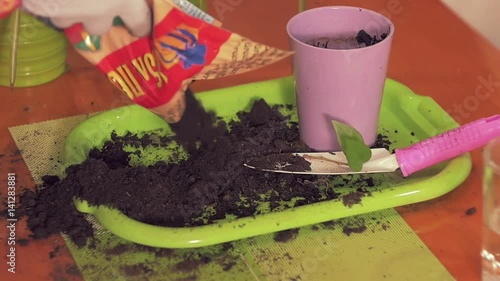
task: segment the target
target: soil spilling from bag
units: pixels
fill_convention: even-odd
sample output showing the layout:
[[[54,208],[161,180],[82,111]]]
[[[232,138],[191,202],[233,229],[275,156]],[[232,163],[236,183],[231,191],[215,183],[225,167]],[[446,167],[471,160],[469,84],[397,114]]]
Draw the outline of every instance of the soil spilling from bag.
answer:
[[[170,126],[176,135],[168,136],[152,133],[140,137],[130,134],[123,136],[112,135],[110,140],[105,143],[102,149],[92,148],[87,159],[80,164],[69,167],[64,178],[60,179],[56,176],[43,176],[44,183],[34,191],[25,191],[21,196],[19,213],[28,217],[28,226],[34,238],[45,238],[54,233],[65,232],[77,245],[84,246],[88,238],[94,236],[91,224],[75,209],[72,199],[76,197],[87,201],[91,205],[105,205],[119,210],[129,217],[145,223],[162,226],[177,227],[202,225],[226,218],[226,214],[238,217],[246,217],[265,212],[339,198],[336,188],[344,186],[348,179],[338,185],[326,184],[332,177],[264,172],[244,167],[244,163],[258,157],[285,152],[311,151],[299,138],[298,125],[282,114],[279,109],[291,110],[291,106],[271,107],[263,100],[256,101],[249,112],[242,111],[237,114],[238,120],[227,122],[204,110],[189,91],[187,95],[187,110],[180,123]],[[140,150],[129,152],[124,147],[143,147],[166,148],[175,143],[180,144],[189,155],[187,159],[174,155],[172,164],[161,160],[150,166],[132,165],[130,159],[141,156]],[[375,185],[370,177],[360,177],[355,185],[369,188]],[[353,204],[366,194],[364,189],[352,190],[361,197],[350,198],[346,205]],[[390,143],[379,134],[379,140],[374,147],[387,147]],[[262,209],[262,202],[267,202],[267,209]]]

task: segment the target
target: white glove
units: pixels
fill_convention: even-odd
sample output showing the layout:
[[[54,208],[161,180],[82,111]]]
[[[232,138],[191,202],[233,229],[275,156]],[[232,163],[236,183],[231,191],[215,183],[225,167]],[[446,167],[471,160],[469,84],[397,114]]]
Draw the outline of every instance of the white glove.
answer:
[[[114,18],[118,16],[120,17],[133,36],[140,37],[146,36],[151,32],[152,24],[152,13],[147,3],[148,0],[22,0],[22,9],[32,14],[42,17],[49,18],[53,25],[58,28],[64,29],[78,23],[82,23],[84,28],[91,35],[97,36],[102,35],[108,31],[112,26]]]

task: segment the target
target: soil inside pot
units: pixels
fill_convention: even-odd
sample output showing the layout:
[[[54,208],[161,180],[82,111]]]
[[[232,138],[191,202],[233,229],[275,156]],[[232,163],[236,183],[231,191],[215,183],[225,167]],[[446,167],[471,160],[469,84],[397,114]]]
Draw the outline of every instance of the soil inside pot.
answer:
[[[360,30],[355,36],[346,36],[326,37],[314,38],[306,41],[306,44],[316,47],[320,48],[342,50],[355,49],[362,48],[374,45],[382,41],[387,37],[386,33],[381,34],[379,38],[377,35],[372,36],[364,30]]]
[[[247,168],[243,164],[257,157],[284,152],[302,152],[311,150],[299,140],[298,124],[282,113],[294,109],[289,105],[271,107],[263,100],[256,100],[248,112],[239,112],[236,120],[226,122],[212,114],[205,111],[189,91],[187,95],[187,109],[182,121],[170,127],[177,134],[173,137],[155,133],[140,136],[129,134],[122,136],[113,134],[101,149],[92,148],[87,159],[80,164],[69,167],[63,180],[53,176],[45,176],[43,185],[39,186],[36,191],[25,191],[21,197],[20,213],[28,217],[28,226],[35,238],[44,238],[53,233],[64,232],[78,245],[85,245],[87,238],[93,236],[91,224],[74,207],[72,198],[77,197],[87,201],[91,205],[104,205],[118,209],[128,216],[139,221],[160,226],[178,227],[204,225],[230,216],[245,217],[276,210],[339,198],[338,188],[349,182],[349,178],[343,177],[340,184],[328,184],[333,177],[322,176],[269,173]],[[190,156],[186,159],[175,151],[171,162],[161,160],[149,166],[131,164],[134,157],[140,159],[145,151],[129,149],[149,147],[156,149],[172,147],[176,143],[181,145]],[[375,186],[371,177],[357,178],[357,183],[367,188]],[[380,134],[376,147],[387,147],[391,143]],[[352,190],[357,194],[361,191]]]

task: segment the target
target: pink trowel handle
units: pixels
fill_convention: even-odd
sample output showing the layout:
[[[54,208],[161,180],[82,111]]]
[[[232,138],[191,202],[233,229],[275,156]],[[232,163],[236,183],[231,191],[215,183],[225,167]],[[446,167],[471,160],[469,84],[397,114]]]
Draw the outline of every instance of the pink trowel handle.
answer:
[[[423,169],[455,157],[486,145],[490,141],[500,136],[500,115],[496,115],[491,117],[478,120],[467,124],[458,128],[451,130],[415,144],[403,149],[396,149],[395,154],[401,170],[405,177]]]

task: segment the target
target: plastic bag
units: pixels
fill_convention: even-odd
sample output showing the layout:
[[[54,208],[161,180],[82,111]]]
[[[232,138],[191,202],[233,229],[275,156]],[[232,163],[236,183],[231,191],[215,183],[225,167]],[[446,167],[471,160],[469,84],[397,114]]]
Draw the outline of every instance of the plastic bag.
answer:
[[[66,36],[79,53],[104,73],[110,81],[136,103],[158,114],[170,123],[175,123],[181,118],[185,108],[184,93],[193,80],[212,79],[251,71],[270,64],[289,56],[291,52],[264,45],[219,27],[220,23],[210,16],[188,4],[186,0],[152,0],[153,20],[153,32],[150,37],[137,38],[131,35],[118,17],[115,21],[112,28],[105,34],[99,37],[90,36],[81,25],[75,25],[65,30]]]
[[[10,16],[13,11],[21,6],[21,0],[0,0],[0,19],[3,19],[9,16]]]

